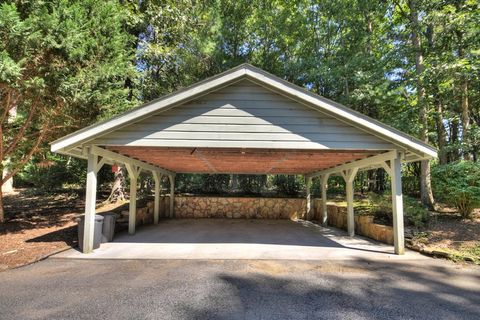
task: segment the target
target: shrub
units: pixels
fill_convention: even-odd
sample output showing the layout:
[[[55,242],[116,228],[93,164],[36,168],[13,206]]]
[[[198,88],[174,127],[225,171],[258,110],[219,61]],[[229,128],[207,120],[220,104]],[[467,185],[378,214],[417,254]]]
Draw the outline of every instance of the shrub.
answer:
[[[276,189],[279,194],[286,195],[298,195],[304,190],[305,186],[305,182],[303,176],[295,175],[274,175],[271,182],[273,187]]]
[[[85,185],[86,175],[86,162],[75,158],[47,153],[44,158],[34,158],[26,165],[24,169],[17,174],[14,178],[14,183],[15,187],[33,187],[48,191],[61,188],[65,185],[73,185],[77,187],[82,187]]]
[[[265,188],[267,180],[267,176],[265,175],[239,175],[238,178],[238,184],[241,190],[246,194],[258,194]]]
[[[330,176],[328,182],[328,187],[327,191],[329,195],[345,195],[346,186],[345,183],[344,178],[340,176]],[[358,188],[356,185],[354,188]],[[316,179],[319,180],[321,179]]]
[[[230,175],[226,174],[204,174],[203,177],[202,189],[205,193],[218,194],[226,192],[228,189],[230,181]]]
[[[177,191],[181,193],[208,194],[218,194],[223,193],[228,190],[228,186],[230,181],[230,176],[223,174],[177,174],[175,183]]]
[[[199,174],[184,174],[180,173],[176,175],[175,180],[175,188],[177,192],[184,193],[202,193],[203,175]]]
[[[417,199],[407,196],[403,197],[404,212],[404,216],[407,224],[413,225],[417,227],[421,226],[428,221],[429,216],[429,212],[423,207]],[[369,204],[373,213],[384,215],[387,219],[390,224],[393,220],[392,201],[391,194],[387,193],[384,194],[370,193],[369,192],[368,197]]]
[[[413,225],[417,227],[424,225],[428,220],[430,216],[429,211],[422,206],[419,200],[409,196],[404,196],[403,199],[404,208],[404,212],[407,223]]]
[[[448,205],[456,207],[463,218],[470,218],[474,209],[480,205],[480,163],[468,161],[459,161],[449,164],[436,166],[432,170],[432,185],[435,197],[439,200],[444,202]]]
[[[380,194],[372,192],[368,193],[368,201],[370,206],[374,212],[381,212],[385,213],[391,217],[392,213],[391,202],[391,195],[389,194]]]

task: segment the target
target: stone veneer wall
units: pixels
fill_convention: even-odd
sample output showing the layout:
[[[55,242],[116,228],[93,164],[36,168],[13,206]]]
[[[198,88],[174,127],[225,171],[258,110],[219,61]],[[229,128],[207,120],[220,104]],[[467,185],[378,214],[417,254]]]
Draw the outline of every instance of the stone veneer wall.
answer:
[[[174,205],[175,218],[223,218],[246,219],[294,219],[301,218],[305,214],[306,200],[299,198],[268,198],[246,197],[218,197],[196,196],[175,196]],[[136,225],[153,224],[154,201],[149,201],[145,207],[137,208],[136,219]],[[160,218],[167,217],[169,210],[169,196],[160,196]],[[128,218],[128,211],[126,211],[127,216]]]
[[[374,217],[369,215],[355,215],[354,219],[355,221],[355,233],[387,244],[393,244],[394,241],[393,236],[393,227],[377,224],[373,222]],[[338,206],[334,204],[327,204],[328,225],[342,229],[347,230],[347,208],[343,206]],[[314,210],[314,215],[316,220],[321,221],[322,212],[321,214],[322,199],[315,199]]]
[[[143,225],[153,224],[154,208],[154,201],[148,201],[146,207],[137,208],[136,217],[136,226]],[[126,211],[127,215],[126,215],[128,219],[128,211]]]
[[[294,219],[299,218],[304,214],[306,206],[306,200],[299,198],[268,198],[246,197],[220,197],[198,196],[175,196],[175,218],[207,218],[262,219]]]

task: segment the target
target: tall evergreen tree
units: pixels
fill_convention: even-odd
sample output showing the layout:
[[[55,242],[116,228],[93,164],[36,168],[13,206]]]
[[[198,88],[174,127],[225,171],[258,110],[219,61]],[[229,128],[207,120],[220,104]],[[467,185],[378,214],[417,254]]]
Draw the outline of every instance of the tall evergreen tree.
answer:
[[[87,0],[77,1],[55,0],[53,1],[4,1],[0,6],[0,99],[1,103],[0,132],[0,146],[1,170],[8,165],[8,174],[2,178],[1,184],[17,173],[32,157],[48,148],[46,143],[74,129],[84,127],[100,116],[115,113],[125,109],[132,103],[128,98],[129,91],[125,86],[125,79],[135,71],[131,63],[133,52],[129,44],[131,39],[124,29],[123,8],[115,1],[103,1]],[[0,222],[4,218],[0,192]]]

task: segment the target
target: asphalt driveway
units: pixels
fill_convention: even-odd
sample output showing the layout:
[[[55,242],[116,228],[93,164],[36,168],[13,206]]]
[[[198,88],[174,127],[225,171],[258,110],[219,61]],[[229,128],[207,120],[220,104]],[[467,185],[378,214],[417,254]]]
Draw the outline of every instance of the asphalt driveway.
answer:
[[[0,319],[203,319],[478,319],[480,314],[480,273],[478,268],[455,265],[446,261],[432,259],[379,261],[364,259],[353,259],[340,261],[232,260],[97,260],[48,259],[32,265],[0,273]]]
[[[404,256],[393,255],[391,247],[359,237],[349,238],[343,231],[323,228],[312,224],[287,221],[207,220],[166,220],[159,225],[139,229],[134,237],[121,233],[113,243],[105,244],[93,254],[83,255],[73,249],[33,265],[0,273],[0,319],[296,319],[478,319],[480,314],[480,267],[456,265],[447,261],[431,259],[410,251]]]

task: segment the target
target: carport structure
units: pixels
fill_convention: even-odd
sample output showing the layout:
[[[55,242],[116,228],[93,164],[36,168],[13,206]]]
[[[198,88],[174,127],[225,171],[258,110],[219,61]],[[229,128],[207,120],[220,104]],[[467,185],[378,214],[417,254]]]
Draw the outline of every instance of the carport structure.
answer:
[[[160,181],[162,176],[168,176],[170,183],[170,208],[169,217],[173,217],[175,173],[245,174],[304,174],[307,184],[307,200],[306,217],[311,216],[312,208],[310,190],[312,179],[320,177],[322,194],[322,223],[327,223],[326,188],[329,176],[340,175],[345,179],[348,211],[348,234],[354,236],[353,181],[358,171],[381,167],[389,173],[391,180],[395,253],[404,254],[402,189],[401,184],[401,163],[431,159],[437,155],[435,148],[419,140],[337,103],[324,98],[248,64],[244,64],[124,113],[109,120],[95,124],[66,136],[52,143],[52,151],[88,160],[85,214],[84,253],[92,252],[97,180],[97,173],[104,164],[118,164],[126,166],[130,179],[129,233],[135,233],[136,195],[137,179],[141,171],[152,172],[155,183],[154,223],[158,223],[159,213]]]

